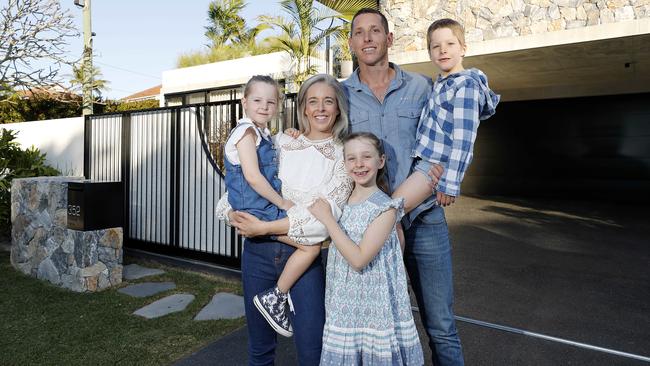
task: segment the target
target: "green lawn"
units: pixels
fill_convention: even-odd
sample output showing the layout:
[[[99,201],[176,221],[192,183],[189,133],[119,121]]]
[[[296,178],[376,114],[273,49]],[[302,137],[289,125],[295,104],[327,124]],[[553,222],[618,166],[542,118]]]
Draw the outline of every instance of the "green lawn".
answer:
[[[223,291],[241,294],[240,285],[212,277],[149,263],[143,263],[150,267],[163,268],[168,273],[129,283],[152,281],[174,281],[178,288],[144,299],[133,298],[119,293],[114,289],[92,294],[74,293],[24,275],[11,267],[8,252],[0,252],[0,365],[167,365],[243,325],[245,319],[196,322],[191,319],[211,300],[214,294]],[[135,310],[161,297],[180,292],[192,293],[197,297],[184,311],[155,319],[149,320],[130,314]]]

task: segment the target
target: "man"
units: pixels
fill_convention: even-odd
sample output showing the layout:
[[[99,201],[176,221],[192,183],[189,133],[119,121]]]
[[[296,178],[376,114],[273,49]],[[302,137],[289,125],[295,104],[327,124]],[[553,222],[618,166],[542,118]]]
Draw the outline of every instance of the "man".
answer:
[[[393,35],[388,30],[388,24],[384,15],[373,9],[362,9],[353,16],[349,44],[358,61],[359,67],[344,83],[346,87],[350,104],[350,132],[366,131],[372,132],[383,140],[387,161],[387,177],[392,192],[405,180],[411,171],[412,165],[420,163],[411,157],[412,149],[415,144],[417,125],[430,88],[430,80],[418,74],[407,73],[388,61],[388,51],[393,41]],[[429,337],[429,345],[433,354],[434,365],[464,365],[463,356],[452,310],[453,294],[451,259],[451,251],[443,208],[436,203],[433,195],[412,210],[404,221],[406,232],[405,262],[424,325]],[[439,203],[445,206],[453,203],[453,199]]]

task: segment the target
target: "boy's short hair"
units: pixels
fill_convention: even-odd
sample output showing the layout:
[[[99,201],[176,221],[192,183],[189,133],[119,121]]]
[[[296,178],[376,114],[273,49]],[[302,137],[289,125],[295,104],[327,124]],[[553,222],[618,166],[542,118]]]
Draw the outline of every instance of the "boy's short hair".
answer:
[[[434,31],[441,28],[447,28],[451,30],[453,34],[457,37],[461,45],[461,46],[465,46],[464,29],[462,25],[458,21],[451,19],[447,18],[443,18],[435,21],[430,25],[427,31],[427,51],[430,51],[431,43],[431,36]]]
[[[382,14],[379,10],[372,8],[360,8],[355,14],[352,19],[351,24],[351,35],[353,34],[354,26],[354,21],[359,15],[366,14],[375,14],[380,16],[382,25],[383,25],[385,32],[385,33],[389,33],[389,28],[387,19],[384,14]]]

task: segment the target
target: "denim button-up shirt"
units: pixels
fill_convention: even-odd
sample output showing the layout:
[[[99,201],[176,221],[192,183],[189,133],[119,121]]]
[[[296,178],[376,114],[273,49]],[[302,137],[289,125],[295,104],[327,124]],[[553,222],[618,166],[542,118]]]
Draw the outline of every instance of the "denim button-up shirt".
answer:
[[[418,123],[421,112],[427,100],[427,95],[431,88],[431,80],[422,75],[401,70],[397,65],[390,63],[390,67],[394,69],[395,75],[386,92],[383,103],[379,101],[368,86],[359,80],[358,68],[344,83],[350,106],[349,114],[350,132],[371,132],[382,139],[387,159],[386,170],[389,187],[393,191],[407,178],[411,171],[413,160],[411,154],[416,142],[416,136]],[[412,220],[420,213],[433,205],[436,201],[430,198],[413,211],[409,216]]]

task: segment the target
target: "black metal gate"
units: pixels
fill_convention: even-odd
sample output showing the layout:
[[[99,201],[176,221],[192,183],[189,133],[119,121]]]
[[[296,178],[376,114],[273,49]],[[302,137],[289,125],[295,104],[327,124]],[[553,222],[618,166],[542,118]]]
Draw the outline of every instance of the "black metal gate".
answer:
[[[205,260],[236,268],[240,267],[241,239],[233,229],[217,219],[215,213],[216,204],[226,189],[222,172],[223,146],[230,130],[243,113],[239,99],[198,105],[170,107],[113,114],[87,116],[85,120],[84,171],[85,178],[100,181],[124,181],[124,242],[126,247]],[[279,118],[271,123],[271,129],[277,131],[289,126],[296,126],[295,95],[288,95]]]

